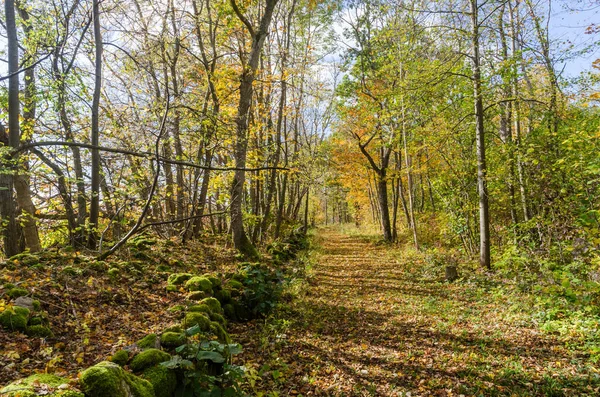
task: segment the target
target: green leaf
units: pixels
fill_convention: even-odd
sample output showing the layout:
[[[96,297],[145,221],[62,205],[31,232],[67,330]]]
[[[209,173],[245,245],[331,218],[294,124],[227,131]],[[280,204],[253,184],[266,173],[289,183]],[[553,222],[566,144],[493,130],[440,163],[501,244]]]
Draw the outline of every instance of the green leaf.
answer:
[[[225,359],[220,353],[212,351],[199,351],[197,355],[197,359],[200,360],[209,360],[214,362],[215,363],[223,363],[226,361]]]

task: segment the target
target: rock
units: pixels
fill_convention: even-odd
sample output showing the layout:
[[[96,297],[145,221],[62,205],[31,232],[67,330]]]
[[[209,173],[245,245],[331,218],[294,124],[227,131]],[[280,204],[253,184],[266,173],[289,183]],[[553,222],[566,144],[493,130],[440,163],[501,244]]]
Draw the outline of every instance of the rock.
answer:
[[[117,364],[112,362],[105,361],[89,368],[81,373],[80,382],[82,389],[87,397],[155,397],[154,388],[150,382],[127,372]]]
[[[28,326],[26,330],[26,334],[31,337],[47,338],[55,336],[53,334],[53,333],[50,328],[47,327],[43,325],[30,325],[32,326]]]
[[[222,310],[220,302],[216,299],[212,297],[208,298],[206,298],[199,302],[209,307],[213,313],[222,313]]]
[[[173,396],[177,387],[177,377],[174,371],[160,365],[158,365],[145,369],[141,376],[146,379],[152,384],[154,391],[156,397],[169,397]]]
[[[209,312],[210,319],[219,323],[224,327],[227,325],[226,319],[220,314],[211,312],[210,314]]]
[[[9,330],[16,331],[25,331],[27,327],[28,320],[30,312],[29,309],[17,306],[13,306],[12,308],[8,308],[1,313],[0,314],[0,324],[5,328]]]
[[[172,358],[169,354],[160,350],[152,348],[145,350],[134,357],[130,364],[130,368],[135,372],[139,372],[145,369],[166,361],[168,361]]]
[[[13,288],[7,292],[7,294],[11,299],[15,299],[21,297],[29,295],[29,291],[25,289],[21,288]]]
[[[127,364],[129,360],[129,355],[128,351],[124,350],[118,350],[109,360],[121,366],[123,366]]]
[[[214,297],[223,305],[229,303],[230,303],[232,298],[231,291],[227,289],[223,289],[216,292],[215,291]]]
[[[211,283],[213,288],[217,288],[221,287],[221,280],[217,277],[213,275],[208,275],[208,274],[203,277],[206,277]]]
[[[15,299],[13,303],[15,307],[16,306],[26,308],[31,311],[34,311],[34,299],[30,297],[22,296],[21,296],[16,299]],[[38,302],[37,301],[39,307],[39,300]]]
[[[167,282],[170,285],[180,285],[184,283],[193,277],[193,275],[188,273],[174,273],[170,275],[169,276]]]
[[[190,291],[195,291],[212,292],[212,287],[213,287],[211,282],[208,278],[204,277],[197,276],[191,278],[185,283],[185,287]]]
[[[232,343],[231,342],[231,340],[228,334],[224,329],[218,322],[213,321],[211,322],[210,323],[210,329],[213,334],[218,338],[219,342],[226,344]]]
[[[186,298],[190,301],[199,301],[207,297],[207,294],[203,291],[196,291],[189,293]]]
[[[155,334],[150,334],[136,342],[136,345],[141,349],[157,348],[160,347],[159,342],[158,336]]]
[[[27,378],[18,380],[8,385],[0,390],[0,394],[3,397],[33,397],[38,396],[36,389],[43,388],[49,392],[43,395],[47,397],[84,397],[84,394],[75,390],[70,390],[68,384],[69,380],[50,374],[36,374]],[[42,386],[47,384],[47,387]]]
[[[186,315],[184,322],[184,327],[189,328],[198,325],[202,331],[210,331],[210,319],[203,313],[195,312],[191,312]]]
[[[160,341],[162,346],[169,348],[175,348],[180,346],[186,343],[186,337],[183,333],[179,332],[164,332],[161,336]]]
[[[200,305],[195,305],[189,306],[188,311],[190,312],[194,312],[209,313],[212,311],[210,307],[204,304],[198,304]]]

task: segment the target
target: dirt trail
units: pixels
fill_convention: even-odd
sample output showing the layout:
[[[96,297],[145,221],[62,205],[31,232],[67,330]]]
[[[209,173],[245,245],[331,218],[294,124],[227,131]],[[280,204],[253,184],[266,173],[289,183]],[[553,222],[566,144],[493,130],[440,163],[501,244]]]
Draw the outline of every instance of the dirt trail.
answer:
[[[594,395],[595,391],[588,381],[590,376],[598,376],[585,369],[583,361],[567,351],[557,342],[523,321],[514,307],[518,302],[504,301],[499,305],[489,299],[491,287],[463,283],[449,284],[422,273],[424,265],[417,254],[406,257],[386,246],[375,244],[365,237],[343,235],[330,228],[320,232],[321,250],[307,293],[297,299],[278,315],[279,320],[267,325],[267,331],[259,331],[265,324],[246,326],[240,340],[246,349],[245,358],[255,362],[255,369],[262,367],[257,376],[257,390],[278,390],[279,395],[372,396],[569,395]]]

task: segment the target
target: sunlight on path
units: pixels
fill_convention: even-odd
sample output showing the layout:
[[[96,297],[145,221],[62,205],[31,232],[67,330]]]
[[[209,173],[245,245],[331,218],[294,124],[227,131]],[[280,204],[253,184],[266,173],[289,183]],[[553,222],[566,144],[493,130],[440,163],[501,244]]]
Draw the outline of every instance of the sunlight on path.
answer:
[[[472,286],[449,284],[437,279],[416,276],[423,261],[411,259],[384,245],[377,245],[365,237],[343,235],[333,229],[325,229],[320,232],[321,250],[307,294],[293,303],[285,315],[291,324],[282,337],[267,348],[270,357],[263,359],[273,367],[282,362],[281,378],[275,382],[282,395],[367,396],[571,395],[564,388],[553,383],[555,378],[567,373],[571,382],[585,382],[587,374],[576,374],[579,368],[570,355],[551,338],[541,335],[535,329],[513,325],[498,307],[485,300]],[[253,354],[265,356],[267,352],[260,349]]]

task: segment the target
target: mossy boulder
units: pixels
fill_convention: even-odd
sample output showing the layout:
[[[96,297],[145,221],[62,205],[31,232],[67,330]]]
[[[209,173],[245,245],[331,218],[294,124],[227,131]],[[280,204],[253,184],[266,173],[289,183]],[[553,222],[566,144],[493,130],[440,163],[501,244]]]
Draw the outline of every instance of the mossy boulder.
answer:
[[[213,322],[210,322],[210,331],[218,338],[219,342],[227,344],[231,343],[231,340],[228,334],[225,330],[222,325],[215,321],[211,321]]]
[[[168,284],[166,287],[166,291],[169,292],[177,292],[179,291],[179,287],[176,285]]]
[[[30,312],[29,309],[21,307],[16,306],[12,306],[4,310],[0,315],[0,324],[5,328],[12,331],[25,331],[27,327],[28,320]]]
[[[44,384],[49,393],[43,394],[48,397],[84,397],[83,393],[68,388],[69,380],[50,374],[35,374],[26,378],[18,380],[8,385],[0,390],[0,394],[3,397],[32,397],[39,396],[35,389],[39,389]]]
[[[220,288],[222,284],[221,279],[213,275],[205,275],[205,276],[211,283],[213,288]]]
[[[174,325],[172,325],[165,329],[164,329],[163,333],[170,332],[182,333],[183,332],[183,328],[180,325],[176,324]]]
[[[238,280],[234,279],[227,281],[227,287],[229,287],[231,289],[240,291],[244,289],[244,284]]]
[[[129,355],[128,351],[124,350],[119,350],[110,358],[110,362],[111,361],[121,366],[122,366],[126,365],[129,360]]]
[[[181,285],[183,284],[193,277],[193,275],[188,273],[172,273],[174,274],[169,275],[167,282],[170,285]]]
[[[144,349],[154,348],[158,347],[158,336],[155,334],[150,334],[137,341],[136,344],[139,348]]]
[[[204,313],[196,312],[188,312],[184,320],[184,327],[189,328],[198,325],[202,331],[210,331],[210,319]]]
[[[213,297],[208,297],[210,298],[206,298],[201,301],[200,300],[200,304],[204,304],[210,308],[212,312],[217,313],[222,313],[222,308],[220,303],[217,299]]]
[[[231,302],[232,296],[230,290],[226,289],[221,289],[223,290],[216,291],[214,295],[215,298],[223,305]]]
[[[13,288],[7,292],[7,295],[12,299],[16,299],[20,297],[29,295],[29,291],[23,288]]]
[[[188,308],[188,312],[192,312],[209,313],[212,311],[210,307],[204,304],[199,304],[197,305],[193,305]]]
[[[143,351],[135,356],[132,360],[130,364],[130,368],[135,372],[139,372],[145,369],[166,361],[170,360],[171,356],[167,353],[158,349],[151,348]]]
[[[180,332],[164,332],[161,336],[160,341],[162,346],[169,348],[175,348],[180,346],[186,343],[186,338],[184,334]]]
[[[185,284],[185,287],[190,291],[199,291],[208,292],[212,291],[212,283],[208,278],[200,276],[190,278]]]
[[[173,396],[177,387],[177,377],[174,371],[160,365],[157,365],[152,367],[145,369],[141,376],[146,379],[152,384],[154,391],[156,397],[169,397]]]
[[[26,328],[26,334],[31,337],[47,338],[55,336],[53,334],[53,333],[50,328],[47,327],[43,325],[31,325]]]
[[[230,304],[227,304],[223,306],[223,309],[225,317],[231,320],[236,321],[237,319],[236,313],[234,305]]]
[[[192,291],[194,292],[190,292],[187,296],[186,299],[190,301],[199,301],[207,297],[207,293],[203,291]]]
[[[152,385],[148,380],[140,378],[127,372],[117,364],[112,362],[105,361],[89,368],[81,373],[80,381],[81,387],[87,397],[155,397],[154,389]]]
[[[29,319],[29,323],[28,321],[29,326],[42,325],[45,323],[46,323],[46,321],[43,317],[37,316]]]
[[[211,320],[220,323],[224,328],[227,324],[227,322],[225,318],[220,314],[211,312],[209,315]]]

